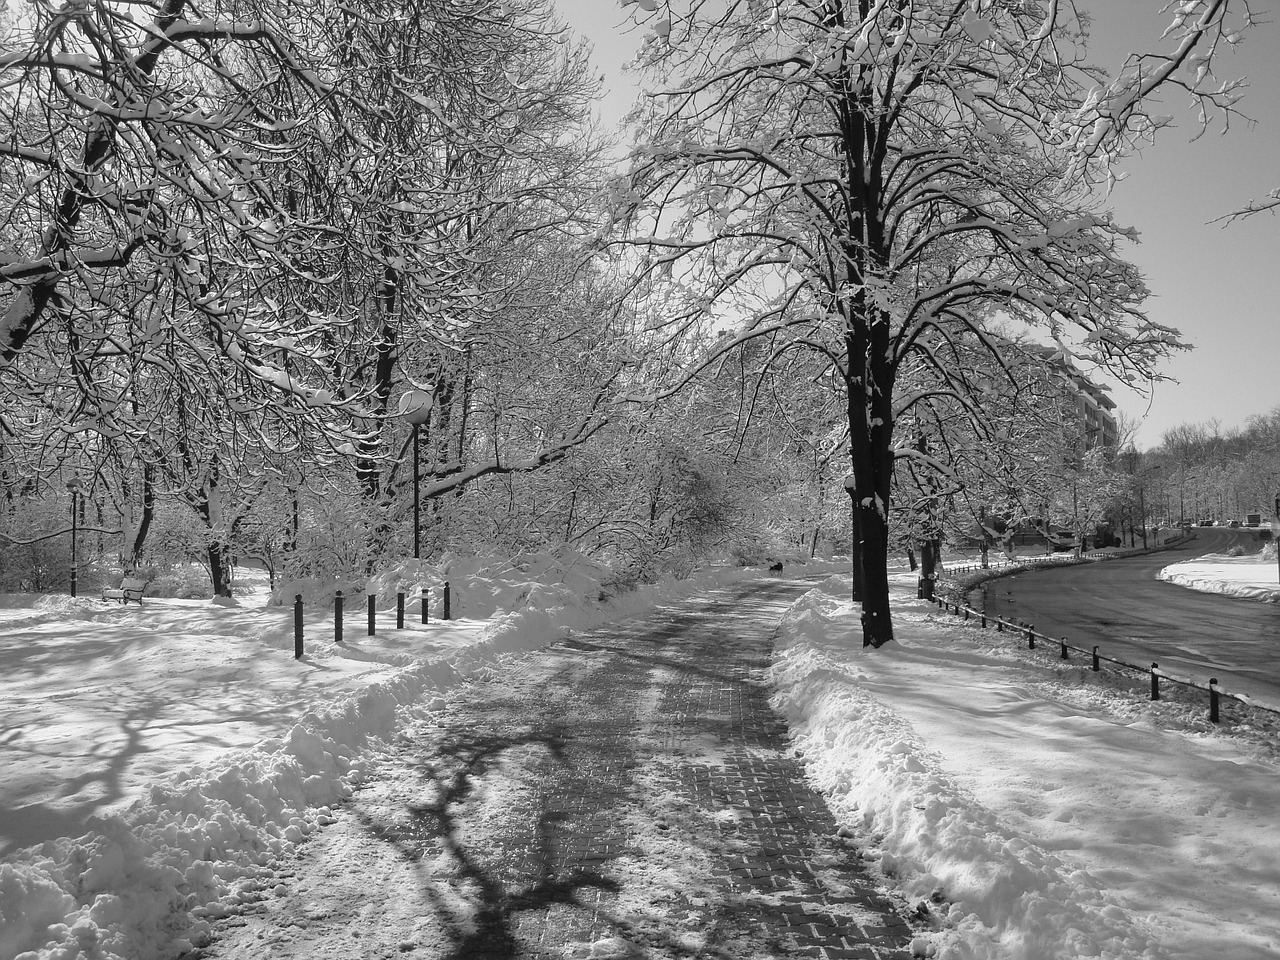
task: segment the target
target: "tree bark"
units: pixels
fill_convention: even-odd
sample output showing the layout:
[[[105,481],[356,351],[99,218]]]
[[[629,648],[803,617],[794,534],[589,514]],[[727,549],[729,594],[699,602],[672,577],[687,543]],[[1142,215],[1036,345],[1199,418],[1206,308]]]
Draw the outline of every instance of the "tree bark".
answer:
[[[155,512],[156,498],[155,488],[156,470],[154,464],[144,463],[142,470],[142,512],[131,542],[126,545],[126,569],[135,570],[141,565],[144,547]]]
[[[850,497],[851,509],[851,542],[850,546],[851,566],[851,601],[861,603],[864,594],[863,579],[863,564],[862,541],[860,530],[860,513],[857,507],[856,489],[849,485],[846,489]]]
[[[231,566],[229,546],[224,542],[210,539],[207,545],[207,557],[214,597],[232,597],[231,580]]]

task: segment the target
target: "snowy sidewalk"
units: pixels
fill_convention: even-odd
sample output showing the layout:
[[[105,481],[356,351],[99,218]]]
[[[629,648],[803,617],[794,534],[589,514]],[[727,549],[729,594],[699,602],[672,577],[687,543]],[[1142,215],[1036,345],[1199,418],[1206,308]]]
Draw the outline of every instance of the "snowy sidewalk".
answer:
[[[214,926],[214,942],[199,954],[207,958],[409,956],[426,958],[701,957],[740,960],[787,957],[872,960],[910,956],[911,931],[869,876],[856,850],[836,836],[836,824],[789,748],[785,726],[769,707],[766,680],[774,626],[801,584],[776,581],[718,591],[706,602],[573,639],[504,667],[417,710],[373,780],[302,850],[295,883],[282,884],[257,906]]]

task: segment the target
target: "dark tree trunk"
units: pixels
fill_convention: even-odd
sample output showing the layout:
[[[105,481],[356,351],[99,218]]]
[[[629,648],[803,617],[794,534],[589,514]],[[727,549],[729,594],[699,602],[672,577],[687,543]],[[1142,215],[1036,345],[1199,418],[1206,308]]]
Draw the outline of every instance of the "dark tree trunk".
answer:
[[[210,539],[207,548],[207,556],[214,597],[232,597],[231,580],[231,565],[230,550],[227,543]]]
[[[852,487],[847,487],[851,505],[851,601],[860,603],[864,596],[862,539],[860,529],[860,513],[856,505],[856,489]]]
[[[938,572],[940,553],[940,541],[935,539],[921,542],[921,569],[919,583],[919,598],[931,600],[935,597],[936,581]]]
[[[140,566],[147,536],[155,514],[156,498],[155,488],[156,470],[154,464],[144,463],[142,470],[142,512],[131,543],[126,544],[126,568],[132,570]]]
[[[397,358],[397,328],[395,322],[399,309],[399,274],[392,268],[387,266],[374,299],[381,317],[380,335],[374,372],[374,410],[382,418],[390,408],[390,398]],[[357,459],[355,470],[362,491],[370,500],[376,500],[381,492],[382,481],[381,476],[382,464],[374,455]],[[371,453],[380,449],[384,421],[379,421],[378,435],[366,445]]]
[[[893,639],[888,571],[888,520],[893,466],[892,435],[893,428],[892,373],[889,362],[889,324],[861,290],[851,302],[852,317],[847,342],[850,370],[856,374],[849,383],[849,424],[854,483],[854,508],[861,546],[862,574],[862,625],[864,646],[880,647]]]
[[[864,646],[880,647],[893,639],[887,566],[888,530],[884,518],[879,510],[873,506],[861,509],[863,524],[863,577],[864,593],[862,603],[862,625]]]

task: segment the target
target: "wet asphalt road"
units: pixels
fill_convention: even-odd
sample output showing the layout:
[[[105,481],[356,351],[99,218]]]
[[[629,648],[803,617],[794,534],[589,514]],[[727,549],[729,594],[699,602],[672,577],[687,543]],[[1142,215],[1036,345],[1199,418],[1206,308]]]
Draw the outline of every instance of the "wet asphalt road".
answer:
[[[1203,683],[1215,676],[1225,690],[1244,693],[1269,706],[1280,708],[1280,605],[1227,597],[1196,591],[1154,579],[1162,567],[1209,553],[1221,553],[1237,543],[1252,553],[1261,547],[1254,534],[1246,530],[1199,528],[1195,539],[1179,547],[1147,556],[1019,574],[990,581],[971,594],[971,600],[992,615],[1031,622],[1037,631],[1087,648],[1097,644],[1102,654],[1142,665],[1157,662],[1165,673]]]

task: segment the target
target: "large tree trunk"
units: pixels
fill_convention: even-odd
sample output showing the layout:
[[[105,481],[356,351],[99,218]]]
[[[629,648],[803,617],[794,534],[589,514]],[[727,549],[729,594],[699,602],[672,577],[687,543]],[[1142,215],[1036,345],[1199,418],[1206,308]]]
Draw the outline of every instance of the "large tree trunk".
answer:
[[[231,562],[229,545],[224,542],[218,541],[211,538],[207,546],[207,556],[214,597],[232,597],[231,580]]]
[[[879,647],[893,639],[888,580],[888,535],[887,518],[888,492],[879,489],[883,482],[883,465],[877,465],[877,460],[883,460],[872,448],[872,441],[877,431],[866,430],[864,414],[861,435],[857,436],[857,424],[852,424],[856,440],[852,442],[854,462],[853,513],[855,532],[855,554],[860,562],[860,574],[863,639],[864,646]]]
[[[847,481],[846,490],[850,498],[851,510],[851,543],[850,547],[851,565],[851,601],[861,603],[864,594],[863,577],[863,561],[860,513],[857,507],[857,493],[856,488],[851,481]]]
[[[854,508],[861,544],[862,574],[862,625],[864,646],[880,647],[893,639],[888,572],[888,522],[893,463],[892,436],[893,427],[892,376],[889,360],[889,322],[867,298],[864,290],[860,290],[851,303],[852,315],[847,343],[851,378],[848,409],[855,494]]]
[[[893,639],[887,566],[888,528],[881,511],[873,505],[871,508],[861,508],[863,532],[863,577],[864,593],[862,601],[862,625],[864,646],[880,647]]]

